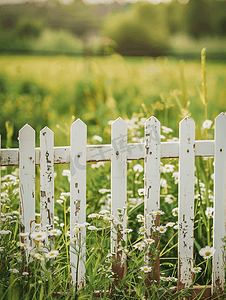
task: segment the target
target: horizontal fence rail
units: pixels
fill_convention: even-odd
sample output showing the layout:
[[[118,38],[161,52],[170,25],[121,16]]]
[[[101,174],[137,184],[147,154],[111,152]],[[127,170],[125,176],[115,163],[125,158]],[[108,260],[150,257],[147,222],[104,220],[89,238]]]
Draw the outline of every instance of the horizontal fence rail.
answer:
[[[160,142],[161,123],[154,117],[149,118],[145,124],[145,130],[144,143],[127,143],[127,124],[120,117],[112,123],[111,144],[107,145],[87,145],[87,126],[79,119],[71,125],[71,133],[70,146],[64,147],[54,147],[54,134],[47,126],[40,131],[40,148],[35,148],[35,130],[26,124],[19,132],[19,149],[1,149],[0,160],[1,166],[19,166],[20,214],[20,220],[24,227],[24,232],[33,232],[35,221],[35,165],[40,165],[40,200],[41,226],[54,226],[54,164],[70,164],[70,232],[72,243],[77,247],[82,247],[79,259],[71,247],[70,259],[72,283],[78,282],[81,288],[85,283],[86,244],[85,246],[86,228],[82,229],[79,239],[74,242],[75,234],[73,227],[75,223],[86,223],[86,162],[92,162],[111,161],[111,214],[119,221],[118,209],[127,210],[127,161],[144,159],[144,214],[147,237],[151,236],[151,222],[148,218],[148,212],[160,210],[160,180],[161,158],[179,158],[178,211],[178,290],[189,287],[193,281],[194,225],[194,185],[195,157],[214,157],[214,209],[213,246],[214,246],[212,280],[212,295],[217,290],[223,291],[225,280],[224,263],[222,254],[223,248],[222,239],[226,233],[226,114],[222,113],[215,120],[215,140],[195,141],[195,123],[191,118],[187,117],[180,122],[179,129],[179,141],[173,142]],[[120,264],[111,266],[118,275],[118,279],[123,278],[126,272],[126,256],[120,249],[122,236],[118,236],[112,226],[111,233],[111,252],[115,253],[115,258]],[[121,230],[126,229],[126,217],[121,225]],[[159,270],[158,260],[154,269]],[[27,242],[32,246],[32,241],[27,238]],[[159,272],[154,275],[159,277]],[[124,241],[127,236],[123,236]]]
[[[86,145],[86,162],[102,162],[111,160],[111,155],[112,147],[110,143],[106,145]],[[202,140],[200,141],[195,141],[194,145],[195,153],[195,157],[214,157],[215,140]],[[2,149],[1,154],[0,161],[2,166],[19,166],[19,151],[18,147],[13,149]],[[179,158],[179,142],[161,142],[160,151],[160,155],[161,159],[168,158]],[[127,146],[127,160],[137,160],[145,158],[145,150],[144,143],[128,143]],[[70,145],[65,147],[54,147],[54,164],[69,164],[71,156],[71,149]],[[35,148],[35,164],[40,166],[40,148]]]

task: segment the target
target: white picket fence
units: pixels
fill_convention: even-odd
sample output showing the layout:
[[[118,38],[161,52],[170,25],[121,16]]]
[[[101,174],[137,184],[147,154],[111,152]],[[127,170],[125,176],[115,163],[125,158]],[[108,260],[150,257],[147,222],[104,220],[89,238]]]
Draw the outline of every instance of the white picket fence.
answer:
[[[223,244],[222,239],[225,235],[226,229],[226,129],[226,114],[222,113],[215,119],[215,140],[195,140],[195,123],[191,118],[187,117],[182,120],[179,125],[179,142],[160,142],[160,122],[154,117],[149,118],[145,124],[145,143],[127,143],[127,124],[120,118],[113,122],[111,144],[107,145],[87,145],[87,126],[79,119],[71,125],[71,145],[66,147],[54,147],[54,133],[46,126],[40,133],[40,148],[35,148],[35,132],[29,125],[25,125],[19,132],[19,149],[1,149],[1,166],[19,166],[20,214],[20,219],[25,228],[25,232],[34,232],[35,208],[35,165],[40,165],[40,200],[41,226],[48,225],[54,225],[54,164],[70,163],[70,205],[71,209],[70,216],[70,229],[71,241],[75,235],[73,229],[74,223],[82,223],[86,221],[86,162],[111,161],[111,214],[118,218],[118,209],[127,207],[127,160],[133,160],[144,159],[145,170],[144,181],[144,196],[145,202],[144,206],[145,226],[149,227],[147,215],[150,211],[160,210],[160,160],[164,158],[179,158],[179,173],[178,198],[179,213],[178,222],[179,226],[178,235],[178,288],[189,287],[193,280],[193,274],[191,270],[193,266],[194,240],[194,161],[196,156],[209,157],[214,156],[214,214],[213,245],[214,249],[212,275],[212,290],[223,289],[225,278],[223,255]],[[71,253],[70,257],[72,278],[72,282],[83,282],[85,275],[85,243],[81,254],[82,258],[79,262],[78,278],[76,278],[75,266],[77,265],[77,257],[75,253]],[[86,236],[86,229],[83,228],[80,243],[82,244]],[[111,250],[115,250],[115,240],[113,231]],[[126,217],[122,226],[126,229]]]

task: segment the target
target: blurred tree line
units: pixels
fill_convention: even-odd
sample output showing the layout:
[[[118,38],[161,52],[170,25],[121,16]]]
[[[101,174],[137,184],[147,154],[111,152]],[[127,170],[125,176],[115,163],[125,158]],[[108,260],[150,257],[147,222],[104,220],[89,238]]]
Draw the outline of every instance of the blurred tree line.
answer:
[[[149,2],[139,1],[135,3],[116,3],[109,4],[87,5],[81,0],[75,0],[71,5],[64,5],[56,0],[48,0],[47,2],[37,3],[29,3],[9,5],[1,5],[0,14],[0,50],[31,51],[41,51],[58,52],[76,54],[90,53],[97,54],[105,54],[114,50],[123,55],[151,55],[155,56],[167,53],[170,49],[170,45],[169,40],[170,36],[180,33],[188,35],[195,39],[199,39],[206,36],[214,36],[226,37],[226,1],[208,0],[173,0],[168,3],[161,3],[155,6]]]

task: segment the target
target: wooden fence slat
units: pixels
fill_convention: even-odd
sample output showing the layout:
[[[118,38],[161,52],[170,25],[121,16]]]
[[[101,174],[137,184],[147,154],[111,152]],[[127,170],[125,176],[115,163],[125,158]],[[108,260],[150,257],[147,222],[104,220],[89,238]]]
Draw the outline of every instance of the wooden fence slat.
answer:
[[[144,209],[145,225],[147,232],[147,236],[150,237],[151,233],[151,226],[153,225],[152,218],[150,218],[149,213],[153,211],[156,211],[160,209],[160,148],[161,144],[160,135],[160,122],[153,116],[147,120],[145,124],[145,161],[144,168],[145,172],[144,181],[145,194],[144,201]]]
[[[85,282],[85,271],[86,249],[85,239],[86,237],[86,228],[82,228],[78,236],[73,230],[77,223],[81,224],[86,222],[86,155],[87,133],[87,125],[78,118],[71,126],[71,145],[70,168],[71,175],[70,182],[70,237],[71,239],[70,256],[72,283],[77,284],[80,288]],[[74,239],[77,237],[76,244]],[[77,270],[78,277],[78,279],[76,275]],[[72,248],[75,247],[76,251]],[[79,257],[77,254],[79,251]]]
[[[54,134],[47,126],[40,131],[40,204],[41,226],[43,226],[50,225],[53,229],[54,223]]]
[[[223,244],[222,239],[226,233],[226,174],[226,117],[226,113],[221,113],[215,120],[215,153],[214,172],[215,176],[214,183],[214,213],[213,236],[213,245],[214,249],[213,262],[213,267],[212,286],[213,288],[212,293],[219,289],[223,290],[224,286],[225,278],[225,269],[221,266],[224,266],[223,253]]]
[[[126,228],[127,224],[127,125],[122,118],[119,118],[112,123],[111,142],[112,146],[111,157],[111,213],[117,220],[122,221],[122,231]],[[126,241],[126,233],[119,234],[118,234],[113,224],[111,232],[111,252],[115,253],[115,257],[118,263],[120,261],[123,263],[116,265],[118,266],[113,265],[113,272],[117,274],[118,278],[124,277],[126,271],[126,267],[124,263],[125,259],[125,255],[122,251],[118,251],[120,245],[120,241],[122,238]],[[123,216],[120,215],[119,208]],[[123,217],[123,220],[119,220],[122,218]]]
[[[19,130],[19,176],[20,178],[19,183],[20,205],[20,221],[23,227],[24,232],[33,232],[35,228],[35,130],[27,124]],[[29,243],[28,237],[25,242]]]
[[[194,223],[194,174],[195,152],[195,123],[190,117],[186,117],[180,122],[179,129],[179,164],[178,209],[178,222],[179,226],[178,233],[178,289],[182,289],[191,285],[193,281],[193,274],[190,269],[193,268],[193,242],[194,235],[193,231]]]

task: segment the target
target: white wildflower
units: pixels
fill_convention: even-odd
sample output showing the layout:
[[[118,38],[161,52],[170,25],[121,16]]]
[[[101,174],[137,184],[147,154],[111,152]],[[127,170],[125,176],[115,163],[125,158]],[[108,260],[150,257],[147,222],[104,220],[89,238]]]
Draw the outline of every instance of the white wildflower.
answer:
[[[142,235],[146,233],[146,231],[145,227],[140,227],[139,230],[138,234],[141,234]]]
[[[40,232],[35,232],[31,233],[31,238],[37,241],[41,241],[45,240],[48,236],[46,232],[38,231]]]
[[[173,216],[178,216],[178,207],[177,207],[173,209],[172,212]]]
[[[202,129],[210,129],[211,126],[213,122],[212,121],[207,119],[207,120],[204,121],[202,125]]]
[[[135,248],[140,250],[145,247],[145,243],[143,242],[139,242],[134,245],[132,246]]]
[[[213,256],[214,250],[214,248],[209,246],[205,246],[207,247],[202,248],[199,252],[200,255],[204,257],[204,259],[207,259]]]
[[[196,273],[202,272],[200,271],[202,270],[201,267],[195,267],[191,269],[191,272]]]
[[[147,266],[144,266],[140,267],[140,270],[144,272],[145,273],[151,272],[152,268]]]
[[[98,230],[98,228],[94,226],[88,226],[88,230]]]
[[[62,234],[62,231],[58,229],[53,229],[51,230],[47,233],[51,236],[58,236]]]
[[[165,233],[167,229],[166,226],[159,225],[161,226],[157,226],[156,230],[160,232],[161,234]]]
[[[166,134],[171,133],[169,132],[173,132],[173,130],[172,129],[165,126],[161,126],[162,128],[162,132]]]
[[[144,194],[144,188],[140,188],[139,190],[138,188],[138,192],[139,196],[143,196]]]
[[[45,253],[46,258],[53,258],[57,257],[57,256],[59,253],[59,251],[55,250],[53,250],[51,251],[46,254]]]
[[[125,233],[129,233],[133,231],[134,230],[130,229],[126,228],[126,230],[125,228],[123,232]]]
[[[207,207],[207,208],[205,212],[206,216],[209,218],[213,217],[211,218],[213,218],[214,214],[214,208],[212,207]]]
[[[34,257],[38,259],[43,261],[44,259],[43,255],[39,253],[35,253]]]
[[[99,135],[94,135],[93,138],[95,140],[101,142],[103,141],[102,137],[98,136]]]
[[[154,239],[148,238],[146,239],[143,240],[143,241],[148,244],[150,245],[154,243],[156,241]]]
[[[100,188],[99,193],[104,194],[111,191],[112,190],[106,189],[101,189]]]
[[[139,173],[143,172],[143,169],[142,165],[138,164],[136,164],[133,168],[133,169],[135,172],[139,172]]]
[[[16,274],[16,273],[20,273],[19,272],[18,270],[14,268],[15,269],[9,269],[9,271]]]

